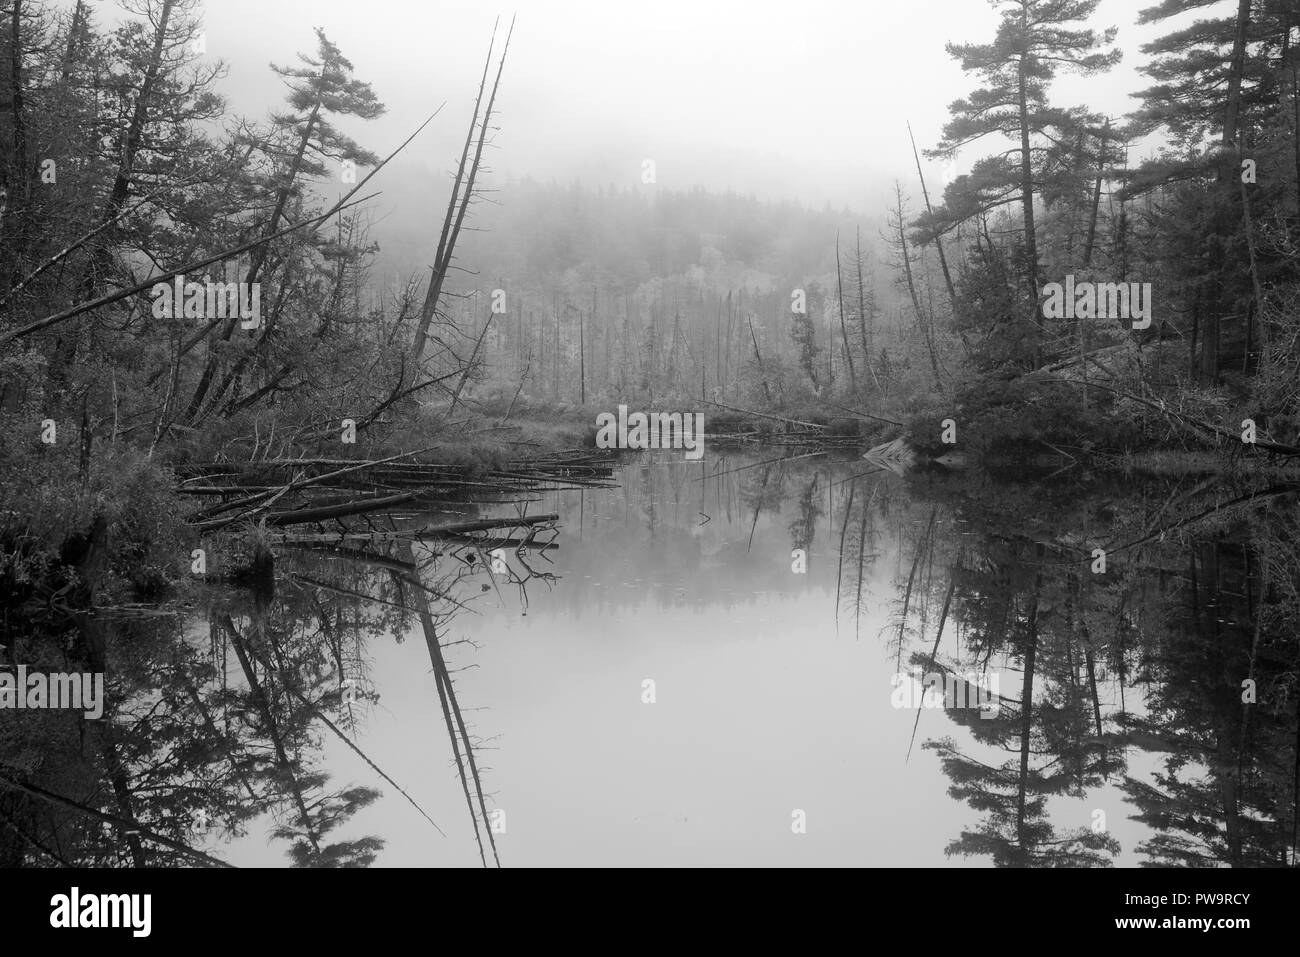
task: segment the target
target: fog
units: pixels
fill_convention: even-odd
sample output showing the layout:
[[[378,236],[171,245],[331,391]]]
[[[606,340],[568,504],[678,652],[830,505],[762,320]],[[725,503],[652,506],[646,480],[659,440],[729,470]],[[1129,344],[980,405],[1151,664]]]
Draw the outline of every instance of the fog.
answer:
[[[268,65],[293,63],[297,52],[314,52],[313,26],[325,29],[389,108],[387,115],[368,124],[343,124],[364,144],[383,155],[442,103],[446,106],[404,158],[442,168],[451,163],[464,131],[494,22],[500,13],[502,39],[512,13],[518,17],[503,80],[493,169],[494,176],[622,185],[639,184],[643,160],[654,159],[659,187],[730,189],[768,199],[793,199],[876,214],[893,179],[914,177],[906,124],[910,121],[921,149],[937,142],[950,102],[976,85],[944,51],[944,42],[985,42],[993,35],[998,15],[980,0],[914,0],[902,3],[813,1],[791,4],[668,0],[642,5],[586,0],[532,0],[499,10],[479,0],[427,3],[404,0],[282,2],[219,0],[204,7],[208,56],[226,60],[230,72],[220,87],[234,112],[259,118],[283,103],[283,87]],[[1135,25],[1137,6],[1122,0],[1103,0],[1094,26],[1117,25],[1125,62],[1105,75],[1084,78],[1063,72],[1052,98],[1062,105],[1083,102],[1118,118],[1132,107],[1128,93],[1146,85],[1138,74],[1140,44],[1159,31]],[[958,169],[988,151],[971,150]],[[926,161],[936,178],[941,164]]]

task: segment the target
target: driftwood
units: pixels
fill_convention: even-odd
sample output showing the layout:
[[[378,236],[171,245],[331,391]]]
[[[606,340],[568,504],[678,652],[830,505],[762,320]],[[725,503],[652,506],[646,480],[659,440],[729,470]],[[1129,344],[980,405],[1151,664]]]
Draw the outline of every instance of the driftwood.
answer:
[[[511,463],[502,468],[484,468],[400,461],[430,450],[424,449],[372,461],[325,459],[284,459],[267,462],[252,462],[235,467],[227,463],[201,463],[181,467],[180,493],[229,499],[193,514],[188,522],[199,531],[209,533],[242,521],[259,520],[271,526],[287,526],[337,520],[364,514],[443,503],[489,492],[513,497],[545,487],[594,488],[613,485],[609,456],[599,450],[570,450]],[[464,534],[465,528],[445,530],[448,534]],[[280,484],[271,483],[281,477],[288,479]]]
[[[558,521],[560,516],[553,513],[528,517],[513,517],[469,522],[446,526],[427,527],[411,533],[413,537],[445,535],[460,535],[477,531],[487,531],[504,527],[534,526]]]
[[[314,508],[306,508],[266,514],[265,519],[269,525],[285,525],[306,523],[346,517],[395,507],[421,497],[423,492],[419,490],[392,495],[357,498],[341,504]]]
[[[824,430],[826,426],[753,410],[744,409],[709,400],[702,400],[707,404],[712,405],[745,415],[751,415],[815,430]]]
[[[426,533],[409,536],[412,540],[429,541],[441,541],[456,544],[472,545],[490,552],[499,549],[514,551],[520,548],[526,548],[539,552],[551,551],[560,548],[559,544],[554,542],[538,543],[530,536],[524,538],[506,537],[497,537],[487,538],[460,534]]]
[[[339,469],[314,477],[292,481],[281,486],[273,487],[253,496],[231,503],[226,503],[220,510],[225,510],[252,505],[268,500],[273,500],[293,490],[315,485],[322,485],[346,475],[368,469],[414,455],[427,453],[438,447],[432,446],[424,449],[403,453],[373,462],[355,462],[344,468]]]
[[[820,401],[834,409],[853,415],[888,423],[900,427],[906,427],[904,423],[879,415],[864,412],[834,403],[824,399]]]
[[[534,516],[515,516],[473,521],[441,526],[427,526],[408,531],[364,532],[348,532],[313,534],[285,534],[276,540],[288,544],[301,544],[323,542],[337,542],[350,539],[361,541],[392,541],[415,538],[462,535],[478,531],[489,531],[501,528],[532,527],[558,521],[560,515],[552,513]]]

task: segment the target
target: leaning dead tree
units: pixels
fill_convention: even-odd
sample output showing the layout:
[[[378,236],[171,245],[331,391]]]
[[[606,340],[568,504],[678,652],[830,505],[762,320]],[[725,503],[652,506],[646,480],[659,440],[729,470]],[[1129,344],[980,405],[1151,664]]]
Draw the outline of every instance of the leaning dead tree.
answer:
[[[854,395],[858,395],[857,378],[852,353],[849,343],[846,327],[844,304],[844,295],[839,237],[837,231],[836,240],[836,247],[837,296],[839,308],[839,320],[845,359],[850,375],[851,390]],[[859,317],[861,321],[865,322],[864,317]]]
[[[403,388],[407,387],[406,376],[414,380],[419,374],[431,336],[430,328],[435,318],[449,322],[441,308],[447,277],[455,262],[455,250],[470,206],[478,193],[478,177],[483,168],[483,155],[487,143],[501,78],[514,25],[512,19],[489,91],[487,84],[495,45],[495,28],[486,59],[471,119],[455,174],[423,303],[418,315],[409,351],[409,361],[404,371]],[[434,341],[447,352],[454,354],[453,348],[439,337],[433,336]]]
[[[447,651],[453,645],[474,643],[445,639],[451,623],[479,597],[493,590],[503,600],[501,585],[517,586],[522,607],[527,610],[527,584],[539,580],[549,586],[557,576],[531,568],[529,558],[556,548],[559,515],[527,515],[525,507],[519,505],[516,514],[440,526],[287,536],[282,545],[288,552],[311,552],[315,569],[326,559],[388,577],[395,587],[394,600],[387,602],[417,620],[426,645],[441,715],[482,863],[499,865],[483,771],[475,751],[481,744],[460,704]],[[366,604],[375,602],[377,589],[349,590],[330,582],[299,577],[300,582],[309,588],[353,596]],[[371,761],[371,766],[395,787],[395,783]]]
[[[896,257],[896,268],[901,274],[902,283],[907,290],[917,326],[921,332],[926,346],[936,386],[941,391],[946,389],[945,375],[941,374],[933,326],[933,316],[927,316],[921,305],[916,279],[913,268],[913,260],[905,230],[907,216],[901,183],[896,182],[894,187],[895,203],[888,216],[887,227],[892,234],[884,236],[888,245],[894,250]]]

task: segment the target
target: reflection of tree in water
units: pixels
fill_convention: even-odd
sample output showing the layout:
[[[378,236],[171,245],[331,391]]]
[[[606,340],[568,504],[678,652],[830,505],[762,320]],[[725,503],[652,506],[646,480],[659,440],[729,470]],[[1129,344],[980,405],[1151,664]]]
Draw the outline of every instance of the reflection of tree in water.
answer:
[[[178,608],[133,606],[126,590],[103,575],[109,544],[107,523],[102,520],[63,551],[64,568],[42,582],[8,583],[1,590],[23,627],[5,629],[9,663],[47,672],[105,672],[104,720],[90,721],[77,710],[5,710],[0,721],[0,862],[6,865],[131,866],[221,863],[191,846],[194,814],[203,809],[238,823],[256,813],[236,790],[256,772],[228,759],[231,742],[200,710],[187,707],[214,675],[209,662],[183,639]]]
[[[862,617],[870,611],[871,595],[867,582],[876,562],[886,552],[887,544],[882,548],[882,539],[901,541],[903,536],[902,525],[914,520],[913,509],[894,509],[894,490],[889,483],[881,481],[878,467],[851,472],[831,485],[832,499],[840,513],[836,578],[835,624],[838,630],[841,613],[847,612],[853,617],[855,638],[860,636]],[[916,552],[918,558],[926,549],[922,545]],[[890,524],[898,526],[891,531]]]
[[[342,836],[356,813],[381,795],[366,783],[335,787],[320,764],[325,739],[334,737],[363,759],[382,783],[398,792],[437,828],[415,799],[365,753],[353,737],[377,695],[369,680],[366,650],[369,641],[421,625],[435,678],[438,700],[484,863],[489,850],[496,859],[474,736],[457,699],[442,634],[470,598],[508,585],[525,590],[539,575],[527,564],[553,545],[553,521],[521,518],[465,523],[451,533],[420,536],[430,547],[414,548],[409,536],[369,532],[300,536],[281,545],[278,593],[270,601],[221,588],[209,605],[206,641],[184,628],[184,608],[115,608],[85,587],[68,597],[67,610],[32,619],[12,647],[13,660],[52,671],[102,670],[109,675],[105,721],[86,721],[78,710],[7,711],[0,729],[0,863],[115,866],[222,865],[199,847],[215,839],[243,836],[257,819],[270,815],[274,840],[285,841],[294,866],[366,866],[374,861],[384,842],[375,836]],[[490,552],[499,547],[508,568],[492,574]]]
[[[372,837],[326,844],[326,837],[360,809],[374,802],[381,792],[360,786],[328,791],[329,776],[313,766],[323,744],[314,726],[326,709],[335,710],[339,704],[338,679],[323,667],[331,658],[342,661],[337,632],[330,631],[331,616],[313,616],[315,601],[305,595],[302,610],[280,603],[269,608],[255,607],[242,629],[224,607],[212,607],[208,616],[222,643],[233,651],[242,683],[223,685],[221,700],[227,719],[234,717],[238,742],[245,752],[265,755],[249,786],[259,804],[269,809],[276,821],[274,837],[290,842],[290,855],[296,866],[369,866],[384,843]],[[352,701],[342,702],[349,719]]]
[[[896,591],[884,649],[889,658],[918,672],[999,674],[1002,707],[992,719],[970,708],[944,711],[956,731],[939,737],[918,709],[913,737],[924,740],[973,818],[947,845],[951,854],[987,856],[1000,866],[1106,865],[1120,852],[1110,834],[1091,830],[1090,810],[1133,814],[1151,833],[1133,849],[1153,865],[1294,864],[1296,816],[1296,690],[1300,530],[1292,497],[1158,481],[1109,488],[991,485],[932,477],[905,483],[807,462],[741,462],[707,472],[648,470],[617,502],[626,521],[589,528],[581,547],[598,561],[658,537],[627,575],[696,576],[704,599],[731,603],[731,585],[805,584],[768,553],[812,544],[821,520],[840,555],[821,583],[836,590],[836,615],[868,613],[883,554]],[[356,814],[382,790],[420,806],[355,740],[377,698],[366,664],[371,641],[419,628],[434,676],[437,707],[483,863],[497,862],[480,740],[458,701],[452,624],[474,597],[526,604],[530,585],[553,585],[554,521],[520,516],[424,537],[386,532],[383,523],[344,535],[291,536],[280,545],[274,601],[215,588],[202,638],[183,626],[186,608],[134,605],[113,592],[95,592],[96,533],[67,558],[78,574],[46,595],[10,588],[24,630],[6,641],[9,659],[52,670],[107,670],[109,722],[90,722],[69,711],[5,712],[0,734],[0,861],[16,864],[177,865],[222,863],[199,848],[273,821],[271,833],[298,866],[362,866],[374,860],[383,843],[351,830]],[[333,738],[370,763],[361,780],[332,782],[322,769],[322,750]],[[700,531],[692,509],[712,503],[714,515],[735,514],[730,532]],[[1109,782],[1122,789],[1126,805],[1108,805],[1096,792]],[[1092,547],[1105,544],[1109,567],[1094,575]],[[1242,680],[1255,681],[1257,702],[1242,703]],[[654,532],[637,520],[656,504]],[[752,551],[745,546],[760,519],[764,527]],[[645,592],[629,588],[617,599],[636,600]]]
[[[565,584],[548,604],[548,611],[578,618],[644,608],[734,606],[753,602],[756,593],[789,594],[833,586],[834,566],[829,562],[800,576],[792,575],[788,526],[800,521],[799,502],[803,496],[808,510],[801,521],[824,523],[820,535],[832,531],[824,508],[839,520],[838,496],[829,494],[843,470],[799,451],[782,455],[716,448],[703,463],[683,463],[677,452],[624,473],[625,485],[616,491],[587,491],[586,534],[576,492],[553,505],[563,517],[564,536],[578,539],[565,554]]]
[[[1297,585],[1300,575],[1296,552],[1295,509],[1274,511],[1262,521],[1249,523],[1250,539],[1230,534],[1190,543],[1186,574],[1174,585],[1177,607],[1155,642],[1143,647],[1140,666],[1148,692],[1148,714],[1127,719],[1128,732],[1150,750],[1164,752],[1162,771],[1152,783],[1127,778],[1124,789],[1144,822],[1158,832],[1138,848],[1154,866],[1207,866],[1222,862],[1234,866],[1286,866],[1295,864],[1297,789]],[[1255,702],[1247,703],[1245,681],[1254,681]]]
[[[1112,837],[1084,826],[1057,833],[1046,809],[1051,798],[1083,799],[1108,780],[1119,783],[1136,818],[1155,832],[1135,848],[1153,864],[1207,866],[1219,864],[1276,866],[1294,862],[1298,797],[1296,691],[1300,530],[1294,501],[1272,489],[1244,497],[1206,483],[1192,489],[1154,484],[1110,496],[1075,488],[998,487],[995,497],[970,487],[937,485],[933,493],[969,531],[961,543],[946,545],[939,590],[930,588],[920,570],[937,553],[928,523],[913,521],[915,542],[901,541],[903,553],[915,556],[900,568],[897,586],[912,618],[922,619],[927,604],[941,606],[940,629],[950,614],[960,637],[947,661],[939,653],[940,634],[928,649],[919,644],[909,660],[919,671],[983,670],[1000,661],[1003,675],[1020,674],[1018,693],[1003,687],[1003,706],[996,719],[981,718],[976,710],[948,709],[947,717],[969,730],[973,751],[949,737],[927,742],[952,782],[949,793],[980,813],[980,820],[948,845],[948,854],[989,855],[998,866],[1106,865],[1120,849]],[[1126,772],[1134,748],[1162,755],[1163,769],[1151,779]],[[1092,543],[1107,542],[1108,568],[1094,575]],[[1242,680],[1256,681],[1258,703],[1243,704]],[[1010,753],[1006,761],[981,755],[988,747]],[[1228,531],[1245,517],[1244,535]],[[899,642],[914,637],[899,626]]]
[[[819,492],[820,473],[814,473],[797,500],[798,514],[789,526],[792,549],[810,549],[816,534],[817,522],[824,513]]]
[[[781,459],[764,461],[745,467],[747,474],[742,483],[740,495],[742,503],[752,514],[749,532],[749,546],[752,547],[754,533],[762,512],[779,513],[785,496],[786,463]]]
[[[1082,826],[1059,833],[1047,817],[1047,801],[1054,796],[1081,798],[1102,780],[1109,767],[1096,738],[1087,732],[1086,712],[1073,680],[1065,677],[1058,639],[1062,623],[1055,600],[1060,599],[1041,571],[1045,548],[1039,543],[1008,563],[987,563],[963,575],[963,585],[955,590],[957,619],[974,635],[986,664],[995,653],[1005,658],[1004,673],[1018,666],[1022,677],[1018,696],[1003,694],[996,717],[987,718],[972,710],[950,710],[949,716],[968,727],[975,742],[1010,754],[1006,760],[990,762],[962,752],[951,738],[927,743],[923,746],[936,752],[951,783],[948,793],[983,814],[976,828],[965,830],[946,847],[946,854],[989,855],[996,866],[1107,866],[1120,845],[1106,833]]]

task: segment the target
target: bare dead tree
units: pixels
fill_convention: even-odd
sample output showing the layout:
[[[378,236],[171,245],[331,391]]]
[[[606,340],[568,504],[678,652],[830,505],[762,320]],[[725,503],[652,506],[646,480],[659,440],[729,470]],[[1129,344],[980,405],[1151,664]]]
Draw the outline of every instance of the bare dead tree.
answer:
[[[847,335],[844,308],[844,298],[840,250],[839,235],[837,230],[835,248],[836,254],[837,282],[840,326],[845,359],[849,370],[851,390],[856,395],[858,391],[856,376],[852,354]]]
[[[941,238],[936,235],[935,242],[951,307],[955,312],[957,307],[955,289],[948,265]],[[933,215],[933,211],[919,158],[919,154],[909,121],[907,127],[914,155],[915,162],[927,212]]]
[[[496,99],[514,25],[512,20],[498,64],[496,74],[484,108],[483,102],[495,43],[495,25],[471,119],[453,183],[453,187],[441,230],[424,302],[420,312],[410,348],[411,375],[417,375],[429,335],[429,327],[440,305],[447,276],[454,260],[456,246],[470,205],[476,193],[476,181],[482,166],[483,154],[492,120]]]
[[[891,213],[888,226],[893,235],[886,239],[895,252],[898,266],[909,294],[916,321],[924,337],[936,385],[941,390],[945,384],[940,372],[933,332],[921,306],[914,275],[908,241],[905,232],[906,215],[901,184],[895,182],[895,206]]]

